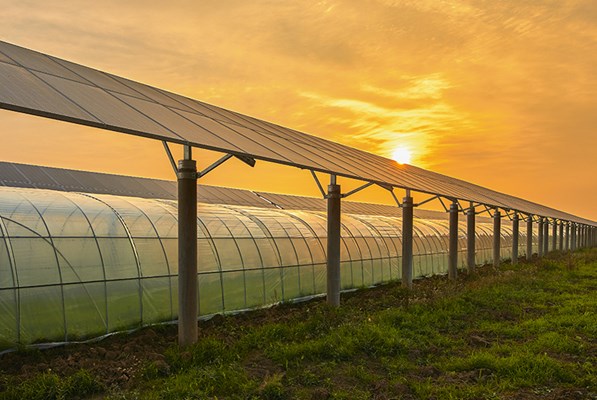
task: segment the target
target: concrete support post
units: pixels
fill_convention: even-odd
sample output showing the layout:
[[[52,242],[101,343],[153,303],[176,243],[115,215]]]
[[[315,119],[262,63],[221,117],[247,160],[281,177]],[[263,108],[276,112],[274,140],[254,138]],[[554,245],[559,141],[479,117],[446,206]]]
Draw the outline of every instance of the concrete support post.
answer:
[[[410,191],[407,191],[406,197],[403,198],[402,213],[402,287],[412,288],[413,260],[413,200],[410,196]]]
[[[544,255],[547,255],[549,252],[549,222],[548,218],[543,219],[545,220],[543,227],[544,228],[543,239],[544,240],[543,247]]]
[[[327,212],[327,232],[328,236],[327,243],[327,304],[338,307],[340,304],[340,255],[341,233],[341,190],[340,185],[336,184],[336,176],[332,174],[330,184],[328,187]]]
[[[564,249],[566,251],[570,250],[570,227],[571,223],[570,222],[566,222],[565,230],[565,234]]]
[[[539,217],[538,226],[538,257],[542,257],[544,253],[543,248],[544,241],[543,238],[544,231],[543,227],[544,225],[544,221],[543,217]]]
[[[458,270],[458,218],[459,208],[457,203],[453,202],[450,206],[449,215],[449,256],[448,275],[450,280],[454,280],[457,278]]]
[[[192,159],[191,146],[185,146],[184,153],[184,159],[178,161],[178,268],[178,302],[179,306],[178,319],[178,342],[180,346],[187,346],[197,342],[198,336],[198,329],[197,320],[198,316],[197,261],[197,173],[196,162]]]
[[[558,247],[560,252],[562,252],[564,249],[564,221],[560,221],[559,226],[559,247]]]
[[[533,252],[533,215],[529,213],[527,221],[527,227],[526,231],[527,235],[526,248],[526,258],[527,260],[531,260]]]
[[[557,244],[557,235],[558,227],[557,220],[555,219],[553,219],[552,232],[552,244],[551,249],[552,251],[556,251],[558,247]]]
[[[501,235],[501,215],[500,211],[496,209],[493,218],[493,263],[494,267],[499,267],[500,263]]]
[[[518,259],[519,237],[519,214],[516,212],[514,212],[512,224],[512,252],[511,250],[512,256],[511,262],[514,266],[518,263]]]
[[[475,208],[471,205],[467,212],[467,263],[468,271],[471,272],[474,270],[476,264],[475,259],[476,234],[475,229],[475,216],[476,218]]]
[[[571,236],[570,249],[571,251],[575,251],[577,248],[577,239],[576,241],[577,228],[575,223],[571,223]]]

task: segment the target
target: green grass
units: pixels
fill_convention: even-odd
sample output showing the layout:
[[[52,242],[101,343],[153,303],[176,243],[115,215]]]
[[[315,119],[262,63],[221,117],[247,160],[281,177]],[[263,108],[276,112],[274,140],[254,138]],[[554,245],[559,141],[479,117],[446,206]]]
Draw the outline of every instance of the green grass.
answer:
[[[22,381],[8,375],[0,383],[0,399],[27,398],[53,399],[85,397],[101,391],[107,399],[199,399],[204,398],[323,399],[426,398],[447,399],[566,398],[597,397],[597,315],[596,279],[597,275],[597,250],[584,250],[574,253],[553,253],[547,258],[517,265],[504,264],[498,271],[486,266],[472,275],[462,274],[456,283],[437,277],[418,282],[411,292],[393,283],[376,289],[359,291],[342,297],[342,307],[335,309],[316,301],[225,317],[200,325],[200,341],[186,349],[172,345],[156,350],[164,357],[162,362],[141,359],[133,380],[125,387],[99,381],[84,370],[66,377],[49,371]]]
[[[9,381],[3,383],[8,386],[6,390],[0,393],[0,398],[8,400],[19,400],[23,399],[34,400],[66,400],[80,398],[86,398],[94,394],[100,393],[105,391],[105,387],[92,376],[88,371],[81,370],[70,376],[66,377],[62,377],[51,371],[42,373],[31,379],[14,385],[9,385]]]

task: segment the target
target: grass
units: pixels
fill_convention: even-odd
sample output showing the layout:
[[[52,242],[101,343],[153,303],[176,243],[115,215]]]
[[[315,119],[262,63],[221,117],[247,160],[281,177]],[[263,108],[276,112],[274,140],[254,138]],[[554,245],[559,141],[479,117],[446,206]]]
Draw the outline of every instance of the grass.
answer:
[[[185,348],[175,347],[173,327],[163,327],[146,348],[128,353],[122,359],[132,378],[124,384],[101,378],[103,373],[80,370],[71,374],[49,371],[27,375],[5,374],[0,377],[0,399],[28,398],[33,399],[87,398],[99,394],[106,399],[199,399],[203,398],[324,399],[369,399],[402,398],[406,399],[597,398],[596,358],[597,354],[597,298],[595,294],[597,271],[597,249],[567,253],[553,253],[543,259],[514,266],[506,263],[498,270],[486,266],[469,275],[464,272],[455,283],[438,276],[417,282],[411,292],[394,283],[345,295],[342,307],[333,309],[318,301],[223,317],[200,325],[200,339],[196,345]],[[121,339],[118,346],[134,349],[135,337]],[[159,354],[152,359],[143,356],[149,349]],[[85,356],[86,347],[79,347],[77,354]],[[46,363],[52,356],[40,354]]]

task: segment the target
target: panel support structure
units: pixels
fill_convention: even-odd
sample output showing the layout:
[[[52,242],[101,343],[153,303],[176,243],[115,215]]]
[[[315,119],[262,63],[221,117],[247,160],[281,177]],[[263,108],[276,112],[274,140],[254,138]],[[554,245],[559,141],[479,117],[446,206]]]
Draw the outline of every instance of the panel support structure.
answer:
[[[538,257],[542,257],[544,253],[543,248],[544,242],[543,238],[544,232],[544,227],[543,229],[544,223],[544,219],[543,217],[539,217],[538,226]]]
[[[558,241],[557,243],[558,235],[558,224],[556,219],[553,220],[552,233],[552,251],[556,251],[558,248]]]
[[[558,236],[559,240],[558,244],[559,244],[558,248],[560,252],[562,252],[564,248],[564,221],[560,221],[559,226],[559,234]]]
[[[527,261],[532,259],[533,249],[533,214],[528,214],[526,234],[527,234],[526,241],[526,257]]]
[[[515,266],[518,262],[518,258],[519,236],[519,214],[515,211],[513,215],[512,224],[512,258],[511,263]]]
[[[571,227],[570,247],[570,250],[575,251],[577,247],[576,236],[577,231],[576,224],[572,222]]]
[[[449,255],[448,276],[450,280],[456,280],[458,272],[457,266],[458,260],[458,222],[459,206],[455,201],[450,205],[449,216]]]
[[[328,233],[327,245],[327,303],[332,306],[340,306],[340,255],[341,233],[341,188],[336,182],[336,175],[331,175],[330,183],[328,187],[327,202],[327,235]]]
[[[543,227],[544,229],[543,236],[544,244],[543,242],[543,247],[544,255],[547,255],[549,252],[549,222],[548,218],[544,218],[544,223]]]
[[[402,213],[402,287],[412,288],[413,262],[413,199],[408,190],[406,196],[403,200]]]
[[[185,146],[184,153],[184,159],[178,161],[178,266],[179,270],[178,277],[179,290],[178,295],[179,310],[178,317],[178,342],[180,346],[187,346],[197,342],[198,336],[197,319],[198,315],[197,286],[197,171],[196,162],[192,158],[191,146]]]
[[[500,263],[500,258],[501,236],[501,215],[500,211],[496,209],[493,216],[493,263],[494,267],[499,267]]]
[[[468,271],[471,272],[474,270],[476,264],[475,259],[476,233],[475,224],[475,220],[476,214],[474,206],[471,205],[467,212],[467,263]]]
[[[566,222],[565,233],[564,250],[566,251],[570,250],[570,227],[571,223],[570,222]]]

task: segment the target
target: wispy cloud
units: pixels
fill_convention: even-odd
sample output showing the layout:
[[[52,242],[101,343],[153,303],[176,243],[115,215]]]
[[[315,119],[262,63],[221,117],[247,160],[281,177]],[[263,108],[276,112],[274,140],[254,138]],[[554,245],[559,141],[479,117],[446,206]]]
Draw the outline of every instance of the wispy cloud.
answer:
[[[349,135],[343,134],[335,139],[357,147],[367,148],[389,158],[397,147],[406,147],[412,151],[414,164],[427,166],[430,144],[442,136],[461,131],[472,123],[465,112],[457,110],[442,99],[444,91],[453,86],[439,74],[435,73],[427,76],[411,77],[404,77],[405,85],[398,89],[392,90],[369,85],[362,86],[362,91],[383,97],[374,101],[358,98],[336,98],[311,92],[301,92],[302,96],[323,108],[322,113],[336,116],[336,122],[339,115],[343,116],[342,122],[350,131]],[[396,99],[417,100],[408,107],[395,107],[384,103],[393,104]]]

